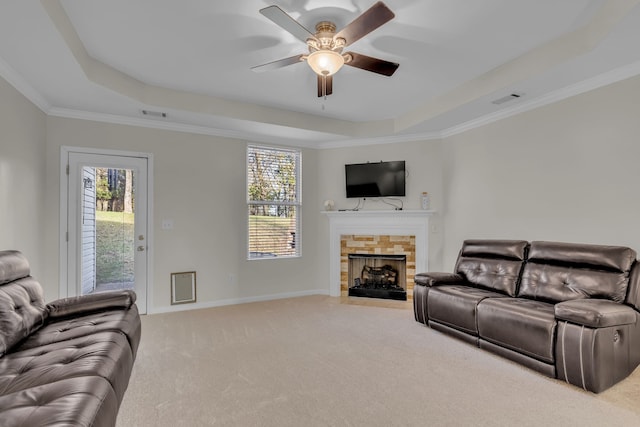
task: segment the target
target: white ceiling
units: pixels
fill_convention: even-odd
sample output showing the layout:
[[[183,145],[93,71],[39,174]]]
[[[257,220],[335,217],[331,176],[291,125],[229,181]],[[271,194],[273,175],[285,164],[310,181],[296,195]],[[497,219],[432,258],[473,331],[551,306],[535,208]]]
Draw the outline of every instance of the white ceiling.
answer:
[[[334,77],[333,94],[325,99],[316,97],[316,77],[305,62],[258,74],[249,69],[253,66],[305,52],[307,46],[260,14],[259,9],[275,3],[312,32],[318,20],[334,21],[339,30],[371,6],[375,0],[101,0],[1,0],[0,5],[0,74],[48,114],[179,130],[286,144],[320,147],[440,137],[640,73],[640,0],[385,0],[396,17],[348,48],[353,51],[401,64],[392,78],[345,66]],[[492,101],[515,92],[524,96],[497,106]],[[167,112],[165,119],[143,117],[142,109]]]

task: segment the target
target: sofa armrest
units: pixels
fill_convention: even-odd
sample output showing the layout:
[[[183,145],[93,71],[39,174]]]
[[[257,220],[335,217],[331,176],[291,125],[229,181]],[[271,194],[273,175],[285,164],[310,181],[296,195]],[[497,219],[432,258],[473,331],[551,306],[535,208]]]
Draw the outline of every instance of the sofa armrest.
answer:
[[[637,312],[632,308],[623,304],[608,300],[596,299],[580,299],[561,302],[554,306],[555,316],[558,320],[563,320],[593,328],[601,328],[635,323]]]
[[[47,308],[49,313],[49,318],[59,318],[90,313],[108,309],[128,309],[136,302],[136,293],[130,290],[121,290],[119,291],[112,291],[59,299],[47,304]]]
[[[426,273],[419,273],[414,276],[414,284],[430,287],[445,285],[460,284],[466,283],[465,279],[459,274],[451,273],[430,272]]]

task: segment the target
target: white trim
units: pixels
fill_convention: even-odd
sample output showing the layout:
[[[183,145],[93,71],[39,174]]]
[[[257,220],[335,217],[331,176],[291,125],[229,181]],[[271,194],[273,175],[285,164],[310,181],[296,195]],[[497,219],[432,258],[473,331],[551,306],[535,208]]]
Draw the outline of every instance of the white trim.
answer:
[[[561,101],[568,98],[635,76],[640,74],[640,61],[638,61],[568,86],[516,105],[508,109],[485,115],[476,119],[460,124],[444,130],[440,134],[440,138],[445,138],[496,122],[521,113]]]
[[[500,111],[484,115],[475,119],[438,131],[410,134],[398,134],[366,138],[350,138],[338,140],[329,140],[321,142],[287,141],[278,136],[262,135],[240,131],[227,130],[210,127],[184,124],[107,114],[80,111],[54,107],[44,111],[53,116],[127,125],[173,131],[249,140],[257,142],[304,148],[325,149],[399,143],[442,139],[493,123],[500,120],[572,97],[640,74],[640,60],[607,72],[521,103]]]
[[[146,300],[147,312],[151,307],[153,299],[154,244],[153,203],[153,179],[154,155],[150,153],[72,146],[60,146],[60,197],[59,202],[60,206],[59,235],[59,298],[64,298],[68,296],[68,286],[67,259],[68,251],[66,238],[68,230],[68,177],[66,170],[68,163],[69,153],[95,154],[145,158],[147,162],[147,230],[146,234],[147,242],[147,283]]]
[[[191,310],[211,308],[223,306],[233,305],[256,302],[268,301],[282,299],[316,295],[330,295],[326,289],[315,289],[317,290],[300,291],[283,293],[252,297],[235,298],[215,301],[210,301],[199,303],[189,304],[185,304],[170,306],[155,307],[151,310],[148,310],[148,314],[156,314]]]
[[[130,157],[134,157],[147,158],[154,157],[152,153],[130,151],[110,149],[96,148],[87,147],[67,146],[61,146],[61,152],[63,151],[67,153],[71,152],[85,154],[108,155]]]
[[[264,135],[236,130],[230,130],[211,127],[148,119],[54,107],[21,76],[0,57],[0,75],[17,90],[46,114],[51,116],[126,125],[179,132],[207,135],[304,148],[326,149],[430,140],[447,138],[527,111],[563,100],[640,74],[640,61],[634,62],[548,93],[506,109],[485,115],[469,121],[438,131],[410,134],[397,134],[366,138],[350,138],[312,142],[302,140],[288,141],[279,136]]]
[[[47,111],[48,115],[56,117],[76,119],[131,126],[195,134],[222,137],[226,138],[248,140],[261,143],[276,144],[289,147],[310,148],[315,148],[318,143],[297,140],[293,141],[288,141],[280,136],[263,135],[255,133],[189,124],[125,116],[112,114],[99,113],[54,107]]]
[[[246,261],[263,261],[282,259],[298,258],[302,257],[302,171],[302,150],[299,148],[288,148],[272,147],[248,143],[246,147],[245,162],[245,182],[246,202],[247,206],[246,213]],[[254,200],[250,199],[249,190],[250,183],[249,178],[249,155],[252,150],[257,150],[286,153],[295,155],[296,199],[294,202],[269,200]],[[272,257],[251,257],[251,216],[249,213],[251,205],[259,205],[266,206],[270,205],[277,206],[281,205],[294,207],[296,211],[296,227],[294,243],[295,243],[295,254],[291,255],[279,255]]]
[[[383,136],[377,137],[331,141],[316,144],[314,148],[319,149],[344,148],[351,147],[399,143],[442,139],[442,132],[426,132],[424,133],[410,134],[402,134]]]
[[[67,172],[69,152],[70,147],[62,146],[60,149],[60,185],[59,212],[59,289],[58,294],[59,298],[66,298],[68,294],[67,280],[68,230],[68,177]]]
[[[46,113],[50,110],[51,106],[47,100],[36,90],[19,74],[5,61],[0,56],[0,75],[19,92],[42,111]]]
[[[154,193],[154,157],[153,153],[144,153],[147,159],[147,221],[147,232],[146,236],[147,240],[147,271],[146,308],[148,313],[153,304],[154,274],[154,222],[153,223],[154,214],[153,209],[154,205],[154,201],[153,197]]]
[[[340,241],[342,235],[408,235],[415,236],[415,266],[416,272],[428,271],[428,255],[429,217],[436,212],[432,210],[373,210],[371,211],[327,211],[321,212],[329,217],[329,273],[330,277],[329,292],[330,296],[341,296],[341,275],[340,266],[341,262]]]

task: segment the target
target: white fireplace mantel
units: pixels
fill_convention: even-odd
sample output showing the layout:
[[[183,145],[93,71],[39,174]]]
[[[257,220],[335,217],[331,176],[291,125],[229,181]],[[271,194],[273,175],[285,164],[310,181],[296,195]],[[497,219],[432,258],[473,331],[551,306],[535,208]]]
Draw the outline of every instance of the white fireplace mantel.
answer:
[[[428,251],[429,217],[436,212],[432,210],[366,210],[361,211],[323,211],[329,220],[330,250],[329,258],[330,268],[330,296],[340,296],[340,241],[342,235],[415,235],[416,255],[416,272],[428,271]]]

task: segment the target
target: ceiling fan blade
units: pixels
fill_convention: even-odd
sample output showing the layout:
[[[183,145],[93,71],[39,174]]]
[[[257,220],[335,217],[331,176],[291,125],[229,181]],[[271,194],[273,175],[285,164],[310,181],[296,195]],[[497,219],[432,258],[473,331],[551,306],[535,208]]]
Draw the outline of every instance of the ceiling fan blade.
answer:
[[[272,5],[260,10],[260,13],[269,19],[277,25],[281,27],[294,36],[304,42],[310,38],[315,39],[315,36],[308,30],[276,5]]]
[[[379,1],[340,31],[335,36],[335,38],[344,38],[346,42],[345,46],[348,46],[374,30],[381,26],[395,17],[395,14],[381,1]]]
[[[347,65],[386,76],[392,76],[399,66],[400,64],[383,60],[352,52],[345,53],[351,56],[351,60],[344,63]]]
[[[260,65],[252,67],[251,68],[252,71],[257,72],[271,71],[272,70],[281,68],[301,62],[302,62],[303,54],[298,55],[282,59]]]
[[[317,89],[318,97],[328,96],[332,94],[332,76],[323,76],[317,75]]]

